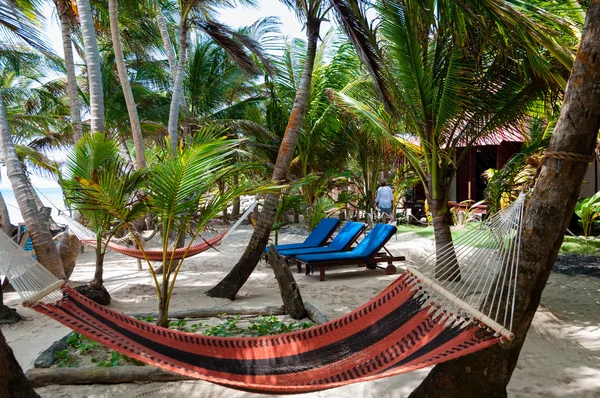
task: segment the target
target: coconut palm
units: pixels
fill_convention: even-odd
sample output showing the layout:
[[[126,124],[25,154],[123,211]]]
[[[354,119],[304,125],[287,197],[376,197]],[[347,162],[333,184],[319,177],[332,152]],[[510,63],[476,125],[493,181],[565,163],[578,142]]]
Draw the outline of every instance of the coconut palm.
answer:
[[[92,133],[103,132],[105,128],[104,107],[104,96],[102,84],[101,62],[91,5],[89,0],[77,0],[77,5],[80,24],[85,50],[85,58],[88,81],[89,101],[91,120],[90,126]]]
[[[96,233],[96,264],[94,277],[89,286],[92,291],[87,296],[102,304],[110,303],[110,297],[103,286],[103,264],[108,242],[114,234],[124,227],[124,223],[130,224],[136,219],[144,215],[146,210],[144,204],[136,200],[136,196],[143,183],[142,177],[147,170],[144,169],[133,171],[120,156],[118,144],[114,141],[107,139],[102,132],[84,137],[77,142],[68,156],[65,165],[65,172],[61,180],[67,201],[71,204],[73,209],[79,211],[87,221],[91,230]],[[114,211],[119,211],[119,222],[115,223]],[[111,207],[113,211],[106,211],[102,205]]]
[[[127,107],[136,156],[135,167],[140,170],[146,167],[146,163],[142,131],[135,101],[130,84],[122,48],[121,37],[119,33],[118,12],[118,4],[117,0],[108,0],[109,12],[110,26],[114,55],[120,82]]]
[[[588,167],[587,163],[580,160],[548,159],[541,170],[540,177],[529,201],[523,227],[520,250],[519,276],[516,288],[513,323],[511,328],[516,338],[507,345],[500,345],[436,366],[411,396],[479,397],[484,396],[493,398],[507,396],[506,388],[516,367],[526,336],[539,305],[540,299],[553,267],[578,198],[578,192]],[[581,38],[581,43],[565,95],[561,113],[548,151],[574,153],[591,157],[600,125],[600,91],[596,88],[600,78],[600,58],[596,57],[600,50],[600,1],[592,0],[590,4]]]
[[[555,97],[564,83],[565,67],[572,64],[572,54],[552,38],[552,34],[567,36],[573,32],[560,21],[541,13],[535,20],[511,1],[468,2],[465,8],[450,0],[426,5],[412,0],[394,1],[381,0],[375,4],[381,19],[379,27],[380,41],[366,21],[363,10],[353,1],[333,0],[339,17],[370,73],[375,89],[367,89],[362,85],[348,88],[341,98],[366,120],[395,141],[419,176],[424,187],[433,220],[437,250],[451,242],[447,202],[450,183],[458,166],[476,140],[480,137],[508,130],[519,131],[530,110]],[[419,146],[412,145],[407,136],[417,136]],[[373,93],[378,93],[384,106],[373,100]],[[547,53],[562,63],[550,62]],[[438,275],[451,273],[445,269],[439,269]],[[472,15],[481,15],[489,24]],[[404,138],[397,138],[400,132],[405,132]],[[458,146],[465,148],[462,152],[455,151]],[[503,40],[507,35],[511,35],[511,41]],[[543,44],[548,53],[541,51]]]
[[[282,2],[295,12],[297,17],[305,23],[307,42],[306,57],[304,63],[303,71],[283,139],[280,146],[272,177],[273,182],[284,181],[293,158],[301,129],[306,115],[315,60],[317,52],[317,43],[319,38],[320,26],[329,9],[327,4],[321,0],[315,0],[297,1],[286,0]],[[249,244],[238,262],[226,277],[206,293],[210,296],[233,299],[255,268],[268,241],[269,236],[276,217],[279,199],[279,194],[269,194],[266,198]]]
[[[134,200],[135,192],[139,187],[141,172],[132,173],[120,162],[108,161],[107,153],[116,153],[116,143],[104,142],[103,137],[94,139],[96,148],[110,146],[109,150],[98,151],[98,155],[83,153],[69,161],[75,174],[83,175],[87,173],[90,177],[74,179],[81,186],[71,191],[79,208],[93,217],[99,216],[104,219],[92,222],[105,232],[108,224],[127,228],[136,242],[137,238],[131,225],[132,220],[149,210],[160,226],[163,255],[162,264],[162,280],[160,284],[154,267],[148,262],[149,268],[155,282],[159,304],[159,325],[164,326],[168,323],[168,311],[170,299],[179,272],[184,262],[174,259],[168,250],[174,243],[185,239],[193,222],[196,228],[186,246],[188,250],[209,220],[226,208],[233,198],[245,194],[264,191],[256,182],[247,182],[221,192],[215,189],[216,181],[249,165],[230,166],[229,158],[239,144],[239,140],[228,140],[223,134],[223,129],[205,128],[198,131],[189,145],[178,150],[177,156],[173,156],[170,148],[161,153],[162,161],[153,165],[147,172],[144,188],[146,192],[140,200]],[[94,162],[104,164],[101,171],[90,173],[89,168],[81,169],[81,164],[92,164],[80,156],[86,156]],[[130,190],[125,187],[135,188]]]
[[[71,36],[72,30],[76,17],[72,0],[54,0],[61,28],[61,33],[64,56],[65,64],[65,68],[68,85],[68,93],[70,106],[71,124],[73,132],[73,139],[76,141],[82,136],[83,132],[81,120],[81,101],[80,101],[76,76]]]
[[[268,72],[273,72],[270,63],[263,53],[258,43],[254,40],[214,20],[212,16],[214,12],[215,3],[203,0],[179,0],[179,43],[178,60],[173,87],[173,91],[169,116],[168,132],[171,142],[171,149],[175,151],[179,141],[179,114],[181,99],[183,95],[183,86],[189,42],[189,32],[191,28],[195,28],[210,37],[227,52],[240,69],[250,74],[261,74],[261,70],[247,52],[253,53],[261,62]],[[216,6],[229,4],[217,2]]]
[[[49,228],[49,222],[39,210],[34,193],[19,161],[9,128],[4,105],[3,94],[0,98],[0,149],[14,193],[25,223],[29,231],[39,261],[55,275],[60,278],[65,276],[60,256],[52,240],[52,235]],[[0,24],[5,27],[0,42],[3,51],[0,61],[3,65],[10,65],[14,70],[18,71],[33,65],[24,61],[24,57],[30,59],[31,52],[19,51],[17,46],[24,45],[32,45],[47,54],[51,53],[44,41],[40,38],[35,20],[33,22],[27,19],[23,10],[32,18],[40,18],[40,13],[35,10],[30,3],[24,2],[20,5],[25,8],[17,8],[13,2],[1,1],[0,6]]]

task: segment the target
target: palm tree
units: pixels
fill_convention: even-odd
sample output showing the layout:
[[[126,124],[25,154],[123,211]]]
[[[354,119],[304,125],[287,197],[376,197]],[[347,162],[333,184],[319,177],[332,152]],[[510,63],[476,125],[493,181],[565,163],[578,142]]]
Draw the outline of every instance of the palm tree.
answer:
[[[240,69],[250,74],[260,74],[261,70],[245,50],[248,50],[258,58],[269,74],[273,72],[268,60],[257,42],[242,34],[212,19],[214,3],[204,0],[179,0],[179,45],[178,60],[173,87],[173,91],[169,115],[168,132],[171,142],[171,149],[175,152],[179,141],[179,113],[181,101],[183,94],[183,84],[185,75],[186,61],[189,43],[188,33],[193,26],[210,37],[227,52]]]
[[[272,181],[279,183],[285,180],[288,170],[293,158],[300,133],[306,114],[319,36],[320,26],[328,10],[326,3],[321,0],[313,0],[299,1],[283,0],[290,9],[294,10],[298,19],[305,22],[305,26],[307,38],[307,48],[303,71],[286,129],[279,150],[272,177]],[[255,268],[268,241],[272,227],[276,218],[279,200],[279,194],[270,194],[266,197],[253,234],[247,247],[239,261],[225,278],[206,293],[210,296],[233,299]]]
[[[74,156],[69,162],[72,176],[80,175],[72,186],[73,201],[92,221],[91,225],[96,227],[99,246],[103,246],[102,238],[112,235],[114,228],[107,228],[115,224],[130,231],[135,241],[136,237],[130,223],[143,212],[150,211],[162,226],[161,231],[163,257],[162,262],[162,280],[160,284],[154,267],[148,261],[148,266],[154,280],[159,302],[159,325],[164,326],[168,323],[168,312],[170,300],[178,274],[184,262],[173,258],[168,249],[171,244],[184,240],[194,222],[196,229],[186,247],[187,252],[208,221],[228,206],[232,199],[241,195],[264,191],[254,182],[244,183],[223,192],[216,192],[215,187],[217,181],[246,166],[231,167],[228,159],[239,144],[239,140],[230,140],[223,136],[223,130],[212,127],[200,129],[186,147],[178,150],[177,156],[173,156],[170,147],[161,155],[164,161],[154,164],[147,172],[147,178],[141,179],[142,171],[129,172],[122,162],[113,160],[117,145],[112,141],[105,142],[104,137],[92,137],[93,145],[86,149],[78,144]],[[141,187],[139,182],[145,182],[146,194],[140,199],[135,199],[135,190]],[[93,164],[103,164],[102,168],[93,169],[80,166]],[[102,260],[104,248],[97,251],[97,262]],[[101,273],[97,268],[96,282],[101,282]],[[95,159],[91,163],[84,159]]]
[[[77,0],[78,12],[85,50],[85,57],[88,79],[89,98],[91,119],[91,133],[104,132],[105,126],[104,111],[105,113],[103,88],[102,84],[101,59],[98,46],[91,6],[89,0]]]
[[[539,304],[542,293],[553,267],[578,198],[578,192],[588,167],[587,161],[548,159],[541,170],[540,177],[530,198],[524,223],[520,249],[519,278],[516,288],[516,301],[514,305],[514,320],[511,329],[515,334],[515,339],[509,343],[498,345],[477,353],[436,366],[410,397],[507,397],[506,387],[515,368],[529,328]],[[582,33],[581,42],[565,94],[561,114],[549,147],[549,151],[584,155],[591,159],[600,125],[600,91],[597,87],[600,77],[600,32],[600,0],[592,0],[588,9],[585,26]]]
[[[60,22],[65,65],[68,87],[68,93],[70,105],[71,122],[73,133],[73,140],[77,141],[83,134],[81,119],[81,105],[76,78],[75,65],[72,46],[71,33],[71,27],[75,18],[73,10],[73,5],[71,0],[54,0]]]
[[[123,223],[131,224],[137,217],[144,216],[145,206],[136,200],[136,196],[143,182],[142,177],[147,170],[139,169],[134,172],[120,156],[118,145],[115,141],[107,140],[103,133],[98,133],[85,136],[76,143],[68,157],[65,166],[65,173],[62,179],[62,185],[67,199],[83,216],[89,223],[90,228],[96,233],[96,264],[94,277],[89,286],[86,296],[101,304],[110,304],[110,296],[103,286],[103,264],[108,242],[114,234],[124,227]],[[114,226],[114,214],[117,208],[120,212],[121,221]],[[104,211],[102,205],[97,203],[99,200],[115,209],[111,211]],[[98,198],[99,193],[104,196]]]
[[[146,167],[144,144],[140,122],[134,97],[131,88],[128,75],[122,48],[121,37],[119,33],[118,14],[118,7],[117,0],[109,0],[108,4],[109,8],[110,27],[116,65],[129,116],[136,157],[136,168],[140,170]]]
[[[565,66],[571,66],[571,53],[551,39],[551,33],[567,36],[571,31],[558,21],[545,14],[536,21],[528,17],[526,11],[514,8],[511,1],[468,2],[464,9],[453,1],[437,2],[426,7],[419,1],[378,1],[376,7],[381,19],[379,30],[381,41],[367,23],[363,12],[355,1],[333,0],[339,17],[371,75],[376,90],[364,90],[364,85],[349,89],[342,99],[397,144],[419,176],[425,190],[434,225],[436,248],[440,249],[451,242],[448,202],[449,185],[458,166],[476,140],[480,137],[508,130],[519,131],[531,108],[556,95],[564,82]],[[549,62],[542,53],[540,44],[565,65]],[[437,269],[438,277],[448,277],[456,272],[456,267]],[[401,131],[418,138],[420,147],[412,146],[406,134],[398,139]],[[372,100],[373,92],[378,93],[384,108]],[[503,39],[508,33],[514,38],[510,42]],[[458,146],[465,149],[461,152],[457,151]],[[495,22],[488,25],[483,20]]]
[[[0,97],[0,149],[14,193],[40,262],[56,276],[60,278],[65,276],[60,256],[52,240],[52,235],[49,228],[49,222],[39,210],[34,193],[19,161],[9,128],[4,105],[4,98]],[[44,42],[39,36],[35,23],[26,19],[24,13],[11,2],[0,2],[0,24],[6,27],[4,34],[9,36],[0,39],[0,45],[4,51],[0,62],[5,65],[8,63],[16,70],[32,66],[22,62],[24,55],[28,55],[27,59],[31,60],[30,53],[20,51],[12,43],[16,41],[34,46],[48,55],[52,53]],[[28,15],[34,18],[39,18],[39,12],[25,1],[23,5]]]

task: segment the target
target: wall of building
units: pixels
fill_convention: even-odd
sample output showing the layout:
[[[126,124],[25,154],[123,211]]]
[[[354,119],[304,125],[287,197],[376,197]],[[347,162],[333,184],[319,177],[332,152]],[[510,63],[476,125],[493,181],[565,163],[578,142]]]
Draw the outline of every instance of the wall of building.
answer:
[[[597,159],[590,164],[584,178],[584,182],[582,184],[579,195],[580,198],[589,197],[593,195],[600,190],[600,165]]]

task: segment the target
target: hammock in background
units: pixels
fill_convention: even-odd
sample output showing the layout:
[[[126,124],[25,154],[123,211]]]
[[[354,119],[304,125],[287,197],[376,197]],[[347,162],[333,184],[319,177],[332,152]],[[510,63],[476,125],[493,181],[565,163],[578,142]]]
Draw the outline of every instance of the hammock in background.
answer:
[[[258,202],[254,201],[245,212],[231,228],[209,239],[192,245],[188,248],[184,247],[166,251],[168,256],[176,260],[193,256],[220,245],[225,238],[232,232],[233,232],[255,207]],[[111,250],[138,259],[145,259],[144,252],[150,261],[163,261],[163,250],[143,250],[130,247],[110,241],[106,245]],[[78,237],[81,242],[87,245],[95,247],[97,243],[96,238],[96,234],[90,229],[73,219],[64,214],[60,214],[65,224],[69,227],[69,231]]]
[[[524,202],[524,195],[510,207],[465,233],[450,246],[424,260],[419,266],[412,266],[376,297],[358,309],[333,321],[304,330],[274,336],[232,338],[212,337],[175,331],[158,327],[108,309],[90,301],[54,277],[36,261],[23,255],[22,250],[7,237],[0,238],[0,266],[13,282],[25,305],[49,316],[78,332],[110,348],[141,361],[169,371],[245,390],[275,393],[294,393],[314,391],[400,374],[439,363],[483,349],[497,343],[515,337],[511,333]]]

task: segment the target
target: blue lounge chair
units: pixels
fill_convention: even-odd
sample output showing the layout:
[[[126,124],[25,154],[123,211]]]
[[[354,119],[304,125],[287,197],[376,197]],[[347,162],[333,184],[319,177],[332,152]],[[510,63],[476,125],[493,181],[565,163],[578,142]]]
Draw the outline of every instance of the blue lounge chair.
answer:
[[[277,251],[284,250],[323,246],[338,227],[340,223],[340,219],[324,218],[320,222],[313,230],[304,242],[300,243],[276,245],[275,247]],[[265,249],[265,253],[268,253],[269,248],[268,245]]]
[[[327,246],[314,247],[310,248],[290,249],[286,249],[279,251],[280,255],[286,258],[286,262],[299,255],[308,254],[321,254],[348,251],[354,243],[365,229],[367,225],[363,223],[348,221],[334,238]],[[301,272],[301,264],[297,262],[298,272]]]
[[[369,234],[351,251],[322,254],[311,254],[297,255],[295,260],[306,265],[306,274],[310,275],[310,270],[319,267],[320,271],[319,281],[325,281],[325,267],[343,265],[357,265],[361,267],[376,268],[376,267],[385,269],[387,275],[391,275],[396,273],[396,268],[393,264],[394,261],[405,261],[405,256],[393,257],[387,250],[381,254],[380,251],[389,240],[396,232],[396,227],[392,225],[382,224],[377,224]],[[379,267],[377,263],[388,263],[387,267]]]

